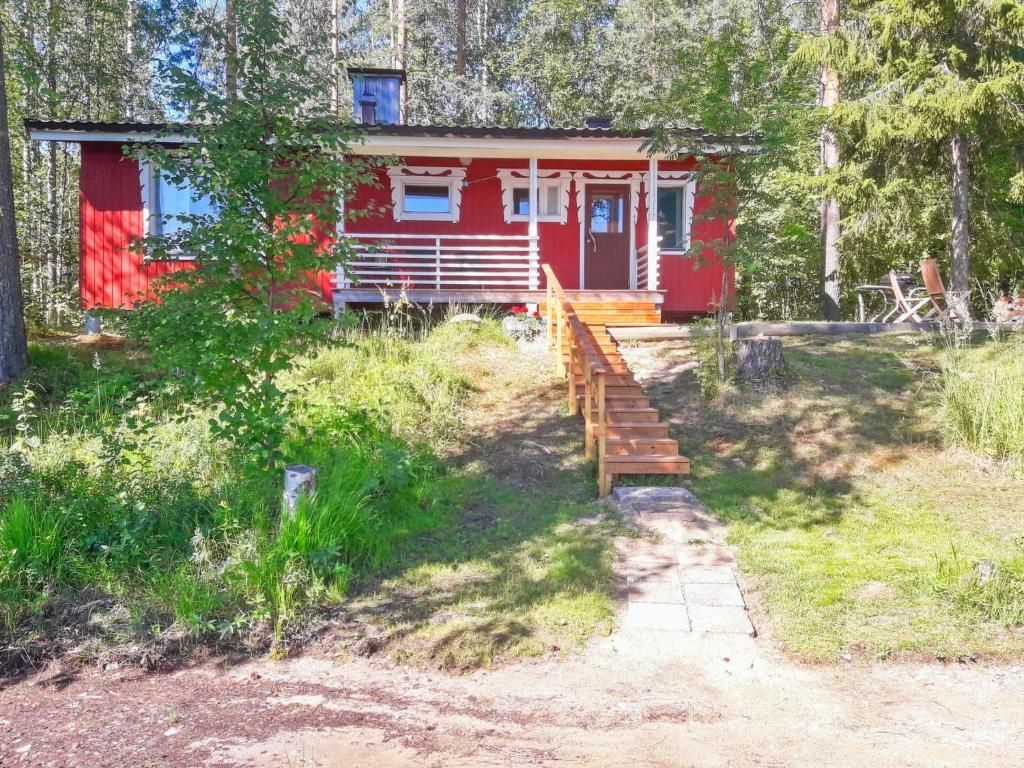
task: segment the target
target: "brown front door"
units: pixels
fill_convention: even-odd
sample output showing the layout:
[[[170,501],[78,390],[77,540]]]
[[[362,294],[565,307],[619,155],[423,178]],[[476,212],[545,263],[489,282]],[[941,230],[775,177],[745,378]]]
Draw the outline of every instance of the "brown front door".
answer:
[[[589,289],[630,289],[630,274],[628,185],[601,186],[587,184],[586,189],[584,216],[584,288]]]

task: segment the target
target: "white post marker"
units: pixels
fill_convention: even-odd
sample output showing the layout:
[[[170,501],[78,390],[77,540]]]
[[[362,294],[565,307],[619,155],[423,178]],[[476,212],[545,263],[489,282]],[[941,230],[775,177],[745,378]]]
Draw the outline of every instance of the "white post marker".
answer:
[[[310,466],[299,464],[293,464],[285,466],[284,481],[283,504],[285,513],[289,516],[294,516],[300,498],[310,495],[315,492],[316,485],[317,469]]]

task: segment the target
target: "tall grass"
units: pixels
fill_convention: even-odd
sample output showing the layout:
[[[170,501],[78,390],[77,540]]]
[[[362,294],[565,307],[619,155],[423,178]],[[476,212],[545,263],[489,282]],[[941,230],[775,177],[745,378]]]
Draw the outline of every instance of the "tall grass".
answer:
[[[992,457],[1024,466],[1024,343],[1014,341],[977,349],[949,351],[940,377],[943,423],[952,440]]]
[[[136,618],[134,630],[153,639],[172,627],[188,635],[256,635],[281,637],[312,608],[342,599],[351,581],[385,566],[403,539],[440,523],[447,514],[446,477],[434,453],[456,436],[473,383],[451,363],[469,349],[505,343],[494,323],[443,324],[430,331],[387,328],[325,331],[325,344],[281,377],[289,394],[293,428],[287,443],[287,459],[319,467],[317,494],[303,501],[293,516],[280,517],[279,479],[253,475],[232,464],[207,427],[209,413],[191,406],[173,378],[137,352],[93,351],[34,344],[30,374],[19,391],[0,393],[0,641],[37,632],[39,617],[82,595],[102,594]]]

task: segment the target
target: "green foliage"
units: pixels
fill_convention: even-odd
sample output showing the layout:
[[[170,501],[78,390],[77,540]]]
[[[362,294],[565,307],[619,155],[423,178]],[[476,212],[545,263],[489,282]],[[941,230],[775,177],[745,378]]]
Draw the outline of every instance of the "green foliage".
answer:
[[[724,382],[719,375],[719,368],[718,343],[716,338],[717,328],[715,323],[705,320],[696,325],[709,332],[705,335],[701,335],[694,338],[693,344],[699,363],[696,373],[698,379],[701,396],[708,400],[717,399],[728,380],[728,374]]]
[[[36,343],[26,384],[36,394],[36,415],[29,432],[39,443],[9,448],[20,435],[12,391],[0,395],[0,628],[7,641],[42,622],[51,606],[83,594],[108,596],[137,618],[131,631],[148,640],[171,626],[193,636],[255,636],[258,642],[271,630],[283,637],[313,608],[341,599],[352,579],[371,575],[389,563],[399,542],[445,520],[454,501],[432,450],[451,439],[472,384],[440,363],[468,349],[491,349],[498,334],[491,322],[482,326],[441,327],[418,342],[355,334],[341,346],[322,345],[278,377],[294,418],[281,448],[288,459],[319,467],[318,494],[302,502],[294,516],[281,520],[276,479],[250,473],[225,451],[225,443],[209,425],[210,411],[189,404],[190,392],[173,379],[152,380],[160,370],[133,351],[90,351]],[[148,428],[134,431],[139,420]]]
[[[954,136],[965,136],[971,175],[970,237],[973,256],[970,269],[976,310],[984,312],[988,293],[1004,290],[1018,280],[1024,267],[1019,255],[1024,239],[1024,209],[1013,185],[1022,172],[1020,139],[1024,126],[1020,105],[1024,92],[1024,68],[1019,53],[1024,43],[1024,6],[1016,0],[921,2],[917,0],[859,0],[843,4],[845,23],[832,37],[807,37],[793,57],[794,64],[812,73],[827,64],[839,71],[844,98],[829,117],[840,137],[842,166],[826,183],[829,193],[840,200],[845,221],[841,245],[847,278],[874,281],[891,268],[917,272],[919,258],[936,258],[948,263],[951,239],[950,142]]]
[[[259,0],[238,9],[238,55],[228,55],[228,66],[238,72],[238,95],[214,89],[189,58],[169,60],[162,68],[175,107],[190,119],[182,146],[159,145],[136,149],[136,156],[153,164],[170,183],[187,186],[209,201],[210,211],[178,216],[164,234],[147,236],[139,247],[150,259],[167,259],[181,252],[194,257],[193,268],[166,274],[130,317],[129,326],[149,343],[155,357],[180,376],[201,404],[217,404],[209,422],[215,435],[229,440],[256,467],[278,467],[285,428],[284,396],[274,379],[313,338],[311,318],[325,309],[309,275],[333,269],[349,257],[349,245],[324,238],[339,222],[336,196],[371,178],[364,163],[346,159],[349,132],[338,128],[320,106],[328,82],[308,68],[309,52],[289,36],[290,25],[271,0]],[[191,51],[191,30],[181,40],[182,51]]]
[[[711,198],[707,208],[695,216],[695,225],[712,235],[694,239],[689,256],[696,265],[715,257],[737,268],[739,301],[727,300],[743,317],[804,317],[817,300],[818,236],[816,190],[806,184],[816,168],[816,126],[802,107],[813,98],[813,82],[786,66],[798,39],[799,19],[786,17],[779,2],[757,5],[734,2],[700,4],[686,13],[699,15],[699,21],[675,41],[666,85],[653,88],[651,98],[635,100],[624,112],[631,123],[654,128],[653,149],[686,155],[694,152],[701,158],[697,173],[702,195]],[[681,125],[698,126],[715,135],[748,135],[747,144],[758,146],[756,152],[731,152],[726,159],[708,153],[702,141],[690,139],[675,129]],[[735,236],[721,223],[734,217],[736,224]]]

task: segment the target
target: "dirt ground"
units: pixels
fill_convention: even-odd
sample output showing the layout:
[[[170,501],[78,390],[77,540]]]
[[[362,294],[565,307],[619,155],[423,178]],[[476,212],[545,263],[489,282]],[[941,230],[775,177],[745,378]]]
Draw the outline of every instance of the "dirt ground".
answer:
[[[557,654],[459,675],[394,663],[381,654],[368,659],[335,655],[336,644],[311,644],[303,655],[283,661],[211,658],[159,674],[123,667],[50,668],[20,680],[0,682],[0,766],[63,766],[81,768],[128,766],[334,766],[623,766],[1017,766],[1024,763],[1024,667],[977,664],[873,664],[857,660],[833,666],[807,666],[786,660],[755,604],[756,637],[686,634],[622,628],[592,641],[579,653]]]
[[[776,655],[770,638],[681,637],[677,634],[621,631],[593,643],[584,653],[567,661],[545,659],[457,676],[365,659],[340,660],[312,656],[286,661],[210,662],[164,675],[93,669],[74,675],[42,673],[0,690],[0,766],[412,766],[561,765],[620,766],[1017,766],[1024,757],[1024,669],[1019,667],[859,665],[812,667],[792,665]]]

